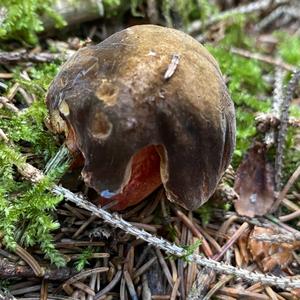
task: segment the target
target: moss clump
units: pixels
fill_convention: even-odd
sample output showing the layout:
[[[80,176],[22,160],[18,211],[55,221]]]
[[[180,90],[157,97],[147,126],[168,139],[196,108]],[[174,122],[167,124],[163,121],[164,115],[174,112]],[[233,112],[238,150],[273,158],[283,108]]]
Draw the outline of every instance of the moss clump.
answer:
[[[59,227],[58,222],[53,218],[52,212],[57,204],[61,201],[61,197],[54,196],[49,191],[51,187],[58,179],[62,173],[64,168],[54,170],[40,182],[34,185],[22,178],[17,171],[16,167],[20,167],[28,160],[37,167],[43,169],[47,161],[52,156],[57,152],[57,144],[53,137],[44,126],[44,120],[47,114],[47,110],[44,101],[45,92],[51,80],[56,73],[58,68],[57,64],[46,64],[35,68],[31,68],[29,72],[33,81],[25,81],[20,78],[17,71],[14,82],[19,82],[28,92],[34,92],[36,99],[31,106],[22,110],[17,114],[5,109],[0,109],[0,127],[7,135],[9,142],[0,141],[0,231],[3,237],[4,244],[10,248],[14,248],[16,243],[27,246],[39,245],[46,257],[50,258],[51,262],[59,266],[64,265],[64,259],[55,248],[51,232]]]
[[[278,32],[274,35],[277,36],[279,40],[278,52],[282,59],[288,63],[292,64],[296,66],[300,66],[300,50],[299,52],[300,46],[300,37],[298,36],[290,36],[285,33],[281,32]]]
[[[53,1],[49,0],[2,0],[0,6],[2,9],[4,22],[0,28],[0,40],[10,39],[14,39],[31,44],[35,44],[38,40],[36,34],[44,30],[43,23],[40,17],[44,15],[51,18],[55,22],[56,26],[60,27],[66,24],[62,17],[52,8]]]
[[[230,47],[240,47],[251,48],[252,43],[249,38],[244,38],[243,27],[243,20],[239,19],[237,22],[229,27],[224,39],[216,46],[207,45],[208,49],[215,57],[218,61],[221,69],[223,73],[228,80],[228,86],[229,92],[235,104],[236,109],[237,127],[237,144],[234,157],[235,166],[239,161],[252,142],[252,137],[256,134],[255,121],[255,113],[260,112],[267,112],[271,107],[270,95],[271,87],[263,80],[263,76],[268,67],[257,61],[252,60],[235,55],[230,52]]]

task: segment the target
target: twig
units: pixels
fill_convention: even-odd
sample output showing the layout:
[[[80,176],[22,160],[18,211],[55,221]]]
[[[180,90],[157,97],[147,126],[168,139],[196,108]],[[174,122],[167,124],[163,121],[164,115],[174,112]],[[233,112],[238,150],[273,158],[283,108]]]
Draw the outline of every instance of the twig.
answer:
[[[276,150],[275,165],[276,175],[275,173],[276,190],[280,192],[281,186],[281,180],[283,164],[283,154],[285,146],[285,138],[287,129],[289,114],[289,109],[290,103],[293,98],[293,95],[298,85],[300,77],[300,69],[292,74],[292,77],[288,85],[286,90],[286,94],[284,98],[284,102],[282,103],[280,119],[280,126],[278,134],[277,146]]]
[[[294,219],[298,217],[300,217],[300,210],[296,211],[287,215],[281,216],[279,218],[280,221],[283,222],[287,222]]]
[[[165,261],[163,256],[158,248],[156,248],[155,251],[157,256],[162,269],[164,274],[165,274],[167,280],[171,287],[173,288],[174,285],[172,277],[169,269],[166,262]]]
[[[233,279],[233,277],[232,275],[228,275],[226,276],[214,285],[210,290],[205,296],[202,300],[207,300],[211,299],[214,294],[228,282],[232,279]]]
[[[227,10],[218,14],[214,15],[205,22],[204,23],[200,21],[195,21],[188,27],[187,31],[188,33],[192,33],[198,31],[203,27],[211,25],[223,19],[225,19],[232,16],[240,14],[247,14],[255,12],[264,10],[270,7],[270,5],[274,4],[276,5],[286,3],[290,0],[259,0],[245,5],[239,6],[235,8]]]
[[[145,300],[151,300],[151,291],[148,284],[147,276],[144,273],[142,276],[142,289],[143,287],[142,294],[142,299]]]
[[[28,53],[25,49],[23,50],[8,52],[0,51],[0,64],[11,63],[28,62],[26,61],[37,62],[41,62],[43,63],[48,62],[52,62],[56,60],[61,60],[63,61],[67,59],[67,56],[60,53],[50,53],[46,52],[36,53]]]
[[[283,88],[283,83],[286,73],[282,68],[278,67],[275,70],[274,88],[273,93],[272,110],[271,108],[272,116],[273,117],[277,119],[278,121],[280,117],[280,111],[283,101],[284,97]],[[266,132],[265,138],[265,142],[267,146],[269,146],[274,145],[275,141],[275,132],[277,132],[278,131],[274,129],[276,128],[271,128],[270,131]],[[279,120],[278,125],[280,122]],[[273,122],[275,121],[274,119]]]
[[[175,209],[176,214],[179,218],[185,225],[186,227],[190,229],[195,236],[201,240],[202,244],[201,244],[203,251],[208,257],[212,257],[213,255],[212,251],[209,245],[206,240],[203,236],[194,225],[189,218],[178,209]]]
[[[274,205],[276,207],[278,207],[283,200],[286,196],[288,192],[293,185],[299,177],[300,175],[300,164],[289,179],[287,183],[283,189],[279,194],[277,199]]]
[[[286,63],[280,59],[278,58],[274,58],[270,56],[261,54],[259,53],[254,53],[247,50],[231,47],[230,52],[231,50],[231,53],[239,55],[247,58],[254,59],[273,65],[274,65],[283,69],[294,72],[296,69],[296,67],[292,65]]]
[[[122,270],[118,270],[118,271],[114,277],[111,281],[105,288],[100,291],[94,296],[94,300],[98,300],[107,293],[113,289],[120,280],[122,276]]]
[[[157,257],[153,257],[138,269],[135,272],[133,276],[133,279],[135,279],[140,276],[148,270],[153,264],[157,259]]]
[[[205,268],[199,272],[191,290],[188,296],[189,300],[199,299],[203,298],[204,294],[206,294],[206,292],[210,283],[214,277],[215,276],[214,271],[215,270],[210,270],[206,268]],[[219,261],[225,253],[235,242],[249,227],[248,223],[244,222],[221,249],[221,251],[217,254],[213,256],[213,260]]]
[[[125,270],[123,273],[126,284],[130,295],[132,300],[138,300],[138,297],[136,292],[130,275],[128,271]]]
[[[174,300],[176,299],[179,286],[180,282],[180,277],[178,277],[175,282],[171,293],[170,300]]]
[[[8,261],[9,260],[0,259],[0,279],[21,278],[31,278],[36,276],[31,267],[18,265],[15,263]],[[54,268],[47,269],[49,268],[44,269],[44,278],[47,278],[48,280],[61,281],[67,280],[71,276],[77,273],[78,272],[74,269],[69,268],[67,267],[66,267],[58,269]]]
[[[83,283],[79,281],[72,283],[72,287],[73,286],[81,290],[85,293],[86,293],[91,296],[95,296],[95,293],[90,287]]]
[[[249,237],[259,241],[261,241],[268,242],[277,244],[282,243],[295,243],[297,240],[298,242],[300,241],[300,237],[298,235],[298,237],[292,234],[271,234],[273,235],[265,234],[261,234],[256,236],[253,236]]]
[[[65,285],[70,285],[79,280],[87,277],[93,274],[102,273],[102,272],[106,272],[110,269],[106,267],[98,267],[96,268],[83,271],[68,279],[64,284]]]
[[[36,277],[42,277],[44,274],[44,270],[39,264],[34,257],[30,254],[24,249],[21,246],[17,245],[16,245],[15,249],[15,253],[23,259],[32,269]]]

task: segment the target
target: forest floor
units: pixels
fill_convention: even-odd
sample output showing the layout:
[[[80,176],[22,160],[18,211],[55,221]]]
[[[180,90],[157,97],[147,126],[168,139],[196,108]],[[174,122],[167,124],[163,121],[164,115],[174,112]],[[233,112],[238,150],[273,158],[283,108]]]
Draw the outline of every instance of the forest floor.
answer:
[[[25,10],[16,17],[10,28],[6,23],[6,34],[0,30],[0,299],[213,299],[272,299],[283,300],[300,299],[300,100],[300,7],[298,1],[186,1],[178,1],[178,11],[165,3],[160,7],[149,1],[132,1],[131,10],[127,7],[99,19],[55,30],[47,28],[36,36],[36,16]],[[101,208],[88,201],[95,195],[84,183],[79,170],[70,170],[67,160],[60,161],[66,154],[63,145],[64,137],[55,135],[50,131],[45,98],[49,85],[63,63],[82,47],[99,43],[114,32],[132,25],[145,23],[173,26],[188,33],[204,45],[218,61],[236,109],[237,133],[236,148],[231,162],[212,199],[192,213],[168,201],[162,186],[139,204],[118,213],[112,213],[108,207]],[[10,16],[0,2],[0,26]],[[21,30],[12,30],[19,23]],[[17,10],[17,5],[8,8]],[[56,20],[63,25],[62,19]]]

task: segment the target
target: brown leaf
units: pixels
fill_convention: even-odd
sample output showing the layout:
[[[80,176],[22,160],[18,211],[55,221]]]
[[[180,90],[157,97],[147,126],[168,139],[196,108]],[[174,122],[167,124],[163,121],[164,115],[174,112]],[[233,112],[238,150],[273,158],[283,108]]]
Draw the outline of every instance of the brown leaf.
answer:
[[[249,237],[248,247],[252,256],[252,259],[257,263],[261,270],[265,272],[272,271],[277,265],[281,268],[285,268],[291,261],[293,257],[292,252],[295,248],[299,248],[299,242],[289,243],[280,243],[265,241],[260,241],[255,239],[255,237],[264,235],[273,236],[276,242],[276,234],[279,234],[274,229],[255,226]]]
[[[248,242],[250,230],[248,230],[242,234],[238,240],[238,244],[241,256],[242,256],[243,260],[243,261],[247,266],[249,263],[249,259],[250,261],[248,247]]]
[[[274,193],[274,189],[273,170],[271,165],[266,161],[266,147],[261,143],[256,142],[250,149],[238,169],[234,187],[235,190],[239,196],[239,199],[234,202],[235,208],[238,214],[250,217],[261,216],[269,212],[275,200]]]

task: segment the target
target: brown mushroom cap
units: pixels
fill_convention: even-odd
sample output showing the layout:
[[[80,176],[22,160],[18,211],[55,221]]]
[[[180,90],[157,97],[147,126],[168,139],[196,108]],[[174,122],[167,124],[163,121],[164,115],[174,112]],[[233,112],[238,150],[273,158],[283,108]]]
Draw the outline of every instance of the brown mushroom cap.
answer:
[[[217,63],[205,48],[194,39],[182,32],[173,29],[150,25],[140,25],[126,29],[111,36],[99,44],[80,49],[73,57],[64,64],[60,72],[51,84],[47,97],[47,103],[53,128],[57,131],[65,131],[69,137],[85,158],[83,173],[86,183],[98,191],[108,190],[119,193],[129,180],[132,158],[139,150],[151,145],[159,145],[161,178],[169,199],[178,203],[188,209],[195,209],[204,203],[213,193],[219,180],[230,161],[235,142],[235,118],[234,107],[228,93]]]

